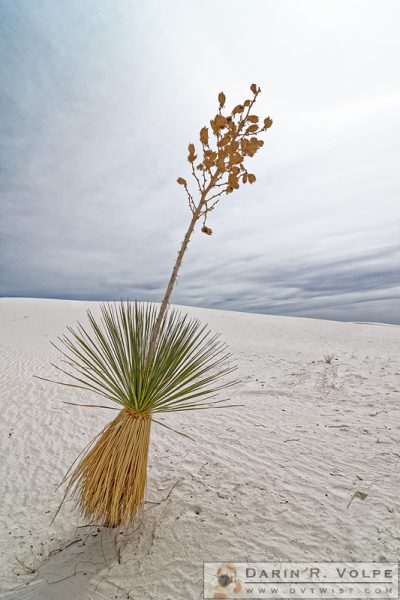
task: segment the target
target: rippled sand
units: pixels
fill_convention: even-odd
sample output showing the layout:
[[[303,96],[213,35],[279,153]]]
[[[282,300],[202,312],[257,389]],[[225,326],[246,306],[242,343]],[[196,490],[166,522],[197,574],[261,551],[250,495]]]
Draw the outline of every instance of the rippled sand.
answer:
[[[113,411],[74,407],[62,402],[97,402],[93,395],[36,380],[33,375],[49,376],[55,374],[49,363],[58,357],[50,342],[78,320],[84,320],[86,307],[98,311],[98,303],[25,299],[0,299],[1,416],[1,535],[1,598],[49,600],[86,599],[185,600],[202,598],[203,561],[334,560],[397,561],[400,543],[400,326],[351,323],[184,308],[192,315],[200,318],[227,341],[238,365],[241,383],[229,392],[233,402],[244,406],[222,410],[191,412],[161,417],[165,423],[195,438],[194,442],[154,423],[152,432],[147,501],[135,531],[109,530],[83,523],[69,500],[51,525],[51,520],[63,494],[56,488],[71,463],[92,437],[116,415]]]

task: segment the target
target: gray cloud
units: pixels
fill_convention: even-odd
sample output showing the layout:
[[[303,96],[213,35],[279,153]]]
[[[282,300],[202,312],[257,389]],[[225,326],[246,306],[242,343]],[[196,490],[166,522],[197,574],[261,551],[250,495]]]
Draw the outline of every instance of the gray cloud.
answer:
[[[209,221],[215,235],[210,238],[199,233],[193,238],[174,297],[174,302],[200,306],[348,320],[367,320],[400,323],[399,178],[400,83],[397,69],[399,8],[397,2],[278,1],[253,1],[246,28],[237,17],[240,2],[167,3],[152,0],[145,4],[123,0],[115,4],[90,0],[84,3],[44,0],[40,3],[13,2],[0,7],[0,46],[2,85],[0,92],[0,295],[91,299],[127,297],[159,301],[190,215],[186,200],[175,180],[178,175],[188,177],[186,147],[215,109],[216,95],[222,88],[234,104],[246,94],[248,84],[255,80],[263,89],[259,110],[275,119],[265,145],[252,164],[258,183],[223,199]]]

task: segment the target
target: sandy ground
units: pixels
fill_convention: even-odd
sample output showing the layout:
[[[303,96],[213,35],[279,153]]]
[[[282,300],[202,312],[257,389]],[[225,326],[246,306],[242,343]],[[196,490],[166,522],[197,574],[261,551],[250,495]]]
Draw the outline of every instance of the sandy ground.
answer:
[[[94,402],[95,396],[37,380],[32,375],[53,375],[50,363],[57,355],[50,342],[85,315],[85,308],[99,309],[97,303],[24,299],[0,299],[1,462],[0,469],[1,500],[1,599],[87,599],[184,600],[202,598],[202,561],[336,560],[397,561],[400,541],[400,326],[338,322],[194,309],[187,309],[190,314],[199,317],[228,342],[239,366],[240,383],[230,394],[240,408],[163,416],[165,423],[194,437],[195,443],[155,424],[152,431],[147,501],[135,531],[109,530],[82,522],[69,500],[53,524],[51,520],[63,494],[56,488],[72,461],[92,437],[116,414],[112,411],[69,406],[62,401]],[[323,355],[334,355],[329,364]]]

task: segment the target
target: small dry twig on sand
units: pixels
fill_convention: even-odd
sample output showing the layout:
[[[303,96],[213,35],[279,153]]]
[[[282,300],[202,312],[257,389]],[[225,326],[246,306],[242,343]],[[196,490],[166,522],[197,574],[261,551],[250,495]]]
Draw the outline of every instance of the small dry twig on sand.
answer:
[[[27,574],[34,574],[36,573],[36,569],[25,564],[16,556],[15,557],[15,558],[17,561],[23,568]]]
[[[332,354],[324,354],[324,359],[325,363],[330,364],[332,363],[332,360],[336,357]]]

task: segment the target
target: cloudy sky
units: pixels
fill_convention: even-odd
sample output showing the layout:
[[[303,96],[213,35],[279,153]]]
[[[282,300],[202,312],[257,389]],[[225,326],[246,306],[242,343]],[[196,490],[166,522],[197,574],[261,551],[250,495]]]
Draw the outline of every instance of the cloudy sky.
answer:
[[[180,304],[287,315],[400,323],[400,5],[398,0],[250,0],[241,3],[235,0],[3,0],[0,4],[0,201],[0,295],[87,299],[135,298],[160,301],[190,215],[183,189],[175,183],[178,176],[189,178],[186,147],[215,113],[218,92],[224,90],[230,107],[246,99],[253,81],[262,88],[257,111],[275,119],[264,146],[250,164],[258,182],[223,198],[208,223],[215,233],[210,237],[196,231],[172,300]]]

